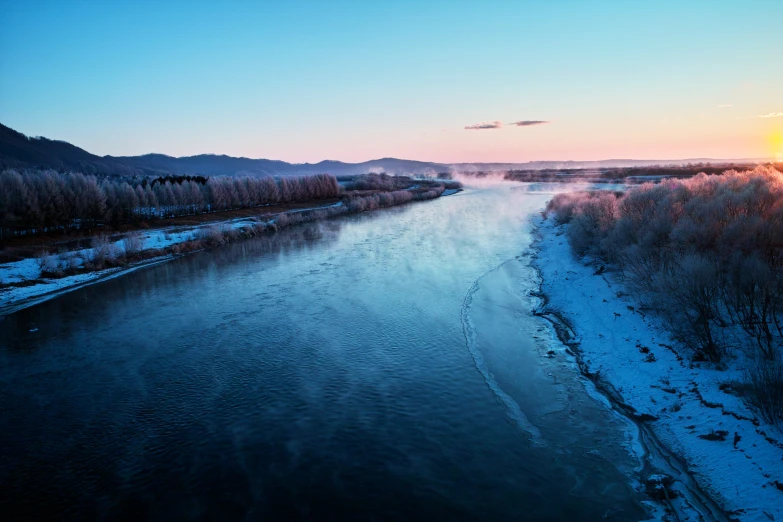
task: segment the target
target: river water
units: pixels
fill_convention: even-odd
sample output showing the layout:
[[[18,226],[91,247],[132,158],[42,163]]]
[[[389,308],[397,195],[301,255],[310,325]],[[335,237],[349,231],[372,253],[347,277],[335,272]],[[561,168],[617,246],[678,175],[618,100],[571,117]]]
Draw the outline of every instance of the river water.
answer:
[[[646,516],[631,485],[638,459],[632,455],[628,426],[595,395],[543,321],[531,314],[538,277],[530,265],[531,232],[528,217],[541,209],[548,195],[499,186],[473,189],[437,200],[300,227],[141,269],[118,278],[71,292],[0,319],[0,510],[23,518],[92,519],[244,519],[639,520]]]

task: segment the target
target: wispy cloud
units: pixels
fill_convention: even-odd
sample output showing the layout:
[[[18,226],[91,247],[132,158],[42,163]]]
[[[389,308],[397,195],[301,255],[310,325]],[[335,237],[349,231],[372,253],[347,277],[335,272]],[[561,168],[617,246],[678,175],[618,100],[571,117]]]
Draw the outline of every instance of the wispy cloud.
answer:
[[[472,125],[468,125],[463,128],[466,130],[476,130],[495,129],[502,128],[503,124],[501,121],[495,121],[493,122],[484,122]]]
[[[514,122],[510,125],[513,125],[519,127],[531,126],[545,124],[550,123],[549,121],[539,120],[524,120],[520,121]]]
[[[783,112],[772,112],[763,115],[759,115],[760,118],[768,118],[783,117]]]
[[[503,128],[504,124],[500,121],[494,121],[490,122],[486,122],[470,125],[464,127],[465,130],[474,130],[497,129]],[[519,120],[505,125],[520,127],[532,126],[550,123],[549,121],[541,120]]]
[[[733,104],[720,104],[716,107],[721,108],[729,108],[733,107]]]

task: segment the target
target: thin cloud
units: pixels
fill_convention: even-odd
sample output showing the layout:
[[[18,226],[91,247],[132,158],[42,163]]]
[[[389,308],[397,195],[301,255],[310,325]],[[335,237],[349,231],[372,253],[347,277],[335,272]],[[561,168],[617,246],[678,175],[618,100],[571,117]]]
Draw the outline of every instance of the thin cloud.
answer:
[[[515,122],[514,122],[510,124],[518,127],[532,126],[550,123],[549,121],[539,120],[523,120]]]
[[[733,107],[733,104],[720,104],[716,107],[721,108],[729,108]]]
[[[768,118],[783,117],[783,112],[770,112],[770,113],[763,115],[759,115],[760,118]]]
[[[465,130],[475,130],[498,129],[502,128],[504,125],[501,121],[494,121],[490,122],[486,122],[470,125],[464,127]],[[547,124],[551,121],[539,120],[521,120],[506,124],[510,126],[523,127]]]
[[[503,125],[501,121],[496,121],[492,122],[484,122],[472,125],[468,125],[463,128],[466,130],[478,130],[493,129],[497,129],[502,128]]]

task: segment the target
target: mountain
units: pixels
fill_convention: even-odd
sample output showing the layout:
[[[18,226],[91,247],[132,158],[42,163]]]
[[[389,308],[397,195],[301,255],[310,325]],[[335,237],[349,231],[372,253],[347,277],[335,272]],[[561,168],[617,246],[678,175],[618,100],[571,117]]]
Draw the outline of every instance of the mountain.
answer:
[[[389,158],[385,158],[358,163],[349,163],[327,160],[316,163],[295,164],[277,160],[234,157],[223,155],[205,154],[186,157],[176,157],[160,154],[119,157],[95,155],[67,142],[38,137],[32,138],[0,124],[0,168],[51,168],[60,171],[74,171],[104,176],[157,176],[171,174],[215,176],[240,174],[253,176],[272,175],[297,175],[321,173],[328,173],[338,176],[364,174],[370,172],[386,172],[390,174],[429,175],[452,171],[464,172],[557,169],[605,168],[696,163],[749,163],[763,160],[717,160],[705,158],[698,158],[683,160],[646,160],[618,159],[595,161],[535,161],[523,163],[469,163],[447,164]]]
[[[255,175],[278,174],[289,173],[291,164],[281,161],[262,159],[239,158],[230,156],[205,154],[179,158],[161,154],[147,154],[142,156],[120,157],[106,156],[117,162],[137,168],[177,174],[194,174],[218,176],[223,175],[233,175],[239,172]]]
[[[338,176],[362,174],[370,172],[386,172],[392,174],[432,174],[448,171],[448,165],[391,158],[385,158],[359,163],[349,163],[328,160],[317,163],[294,164],[278,160],[245,158],[222,155],[207,154],[185,157],[176,157],[160,154],[149,154],[129,157],[97,156],[69,143],[40,137],[29,137],[0,123],[0,168],[50,168],[62,171],[79,171],[84,173],[111,176],[156,176],[170,174],[184,174],[212,176],[241,174],[257,176],[266,175],[301,175],[327,172]]]
[[[44,167],[59,170],[71,170],[94,174],[117,175],[133,175],[129,168],[110,159],[102,158],[64,141],[51,140],[43,137],[31,138],[10,128],[0,124],[0,168]]]
[[[125,157],[106,157],[126,165],[180,174],[223,175],[234,175],[238,173],[257,176],[264,175],[297,175],[323,173],[330,173],[337,176],[363,174],[373,171],[384,172],[392,174],[425,174],[449,171],[447,165],[390,158],[386,158],[354,164],[328,160],[317,163],[294,164],[276,160],[248,158],[206,154],[179,158],[158,154],[148,154],[143,156]]]

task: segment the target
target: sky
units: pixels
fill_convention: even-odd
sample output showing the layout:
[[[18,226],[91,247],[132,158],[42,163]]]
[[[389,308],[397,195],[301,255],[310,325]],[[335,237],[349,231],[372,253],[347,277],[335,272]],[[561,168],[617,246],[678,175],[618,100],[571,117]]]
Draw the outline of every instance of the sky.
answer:
[[[767,158],[783,153],[783,0],[704,1],[422,1],[150,2],[146,1],[52,2],[0,0],[0,122],[25,134],[65,140],[98,155],[133,155],[156,152],[177,156],[212,153],[306,163],[329,159],[354,162],[391,157],[450,163],[609,159]]]

